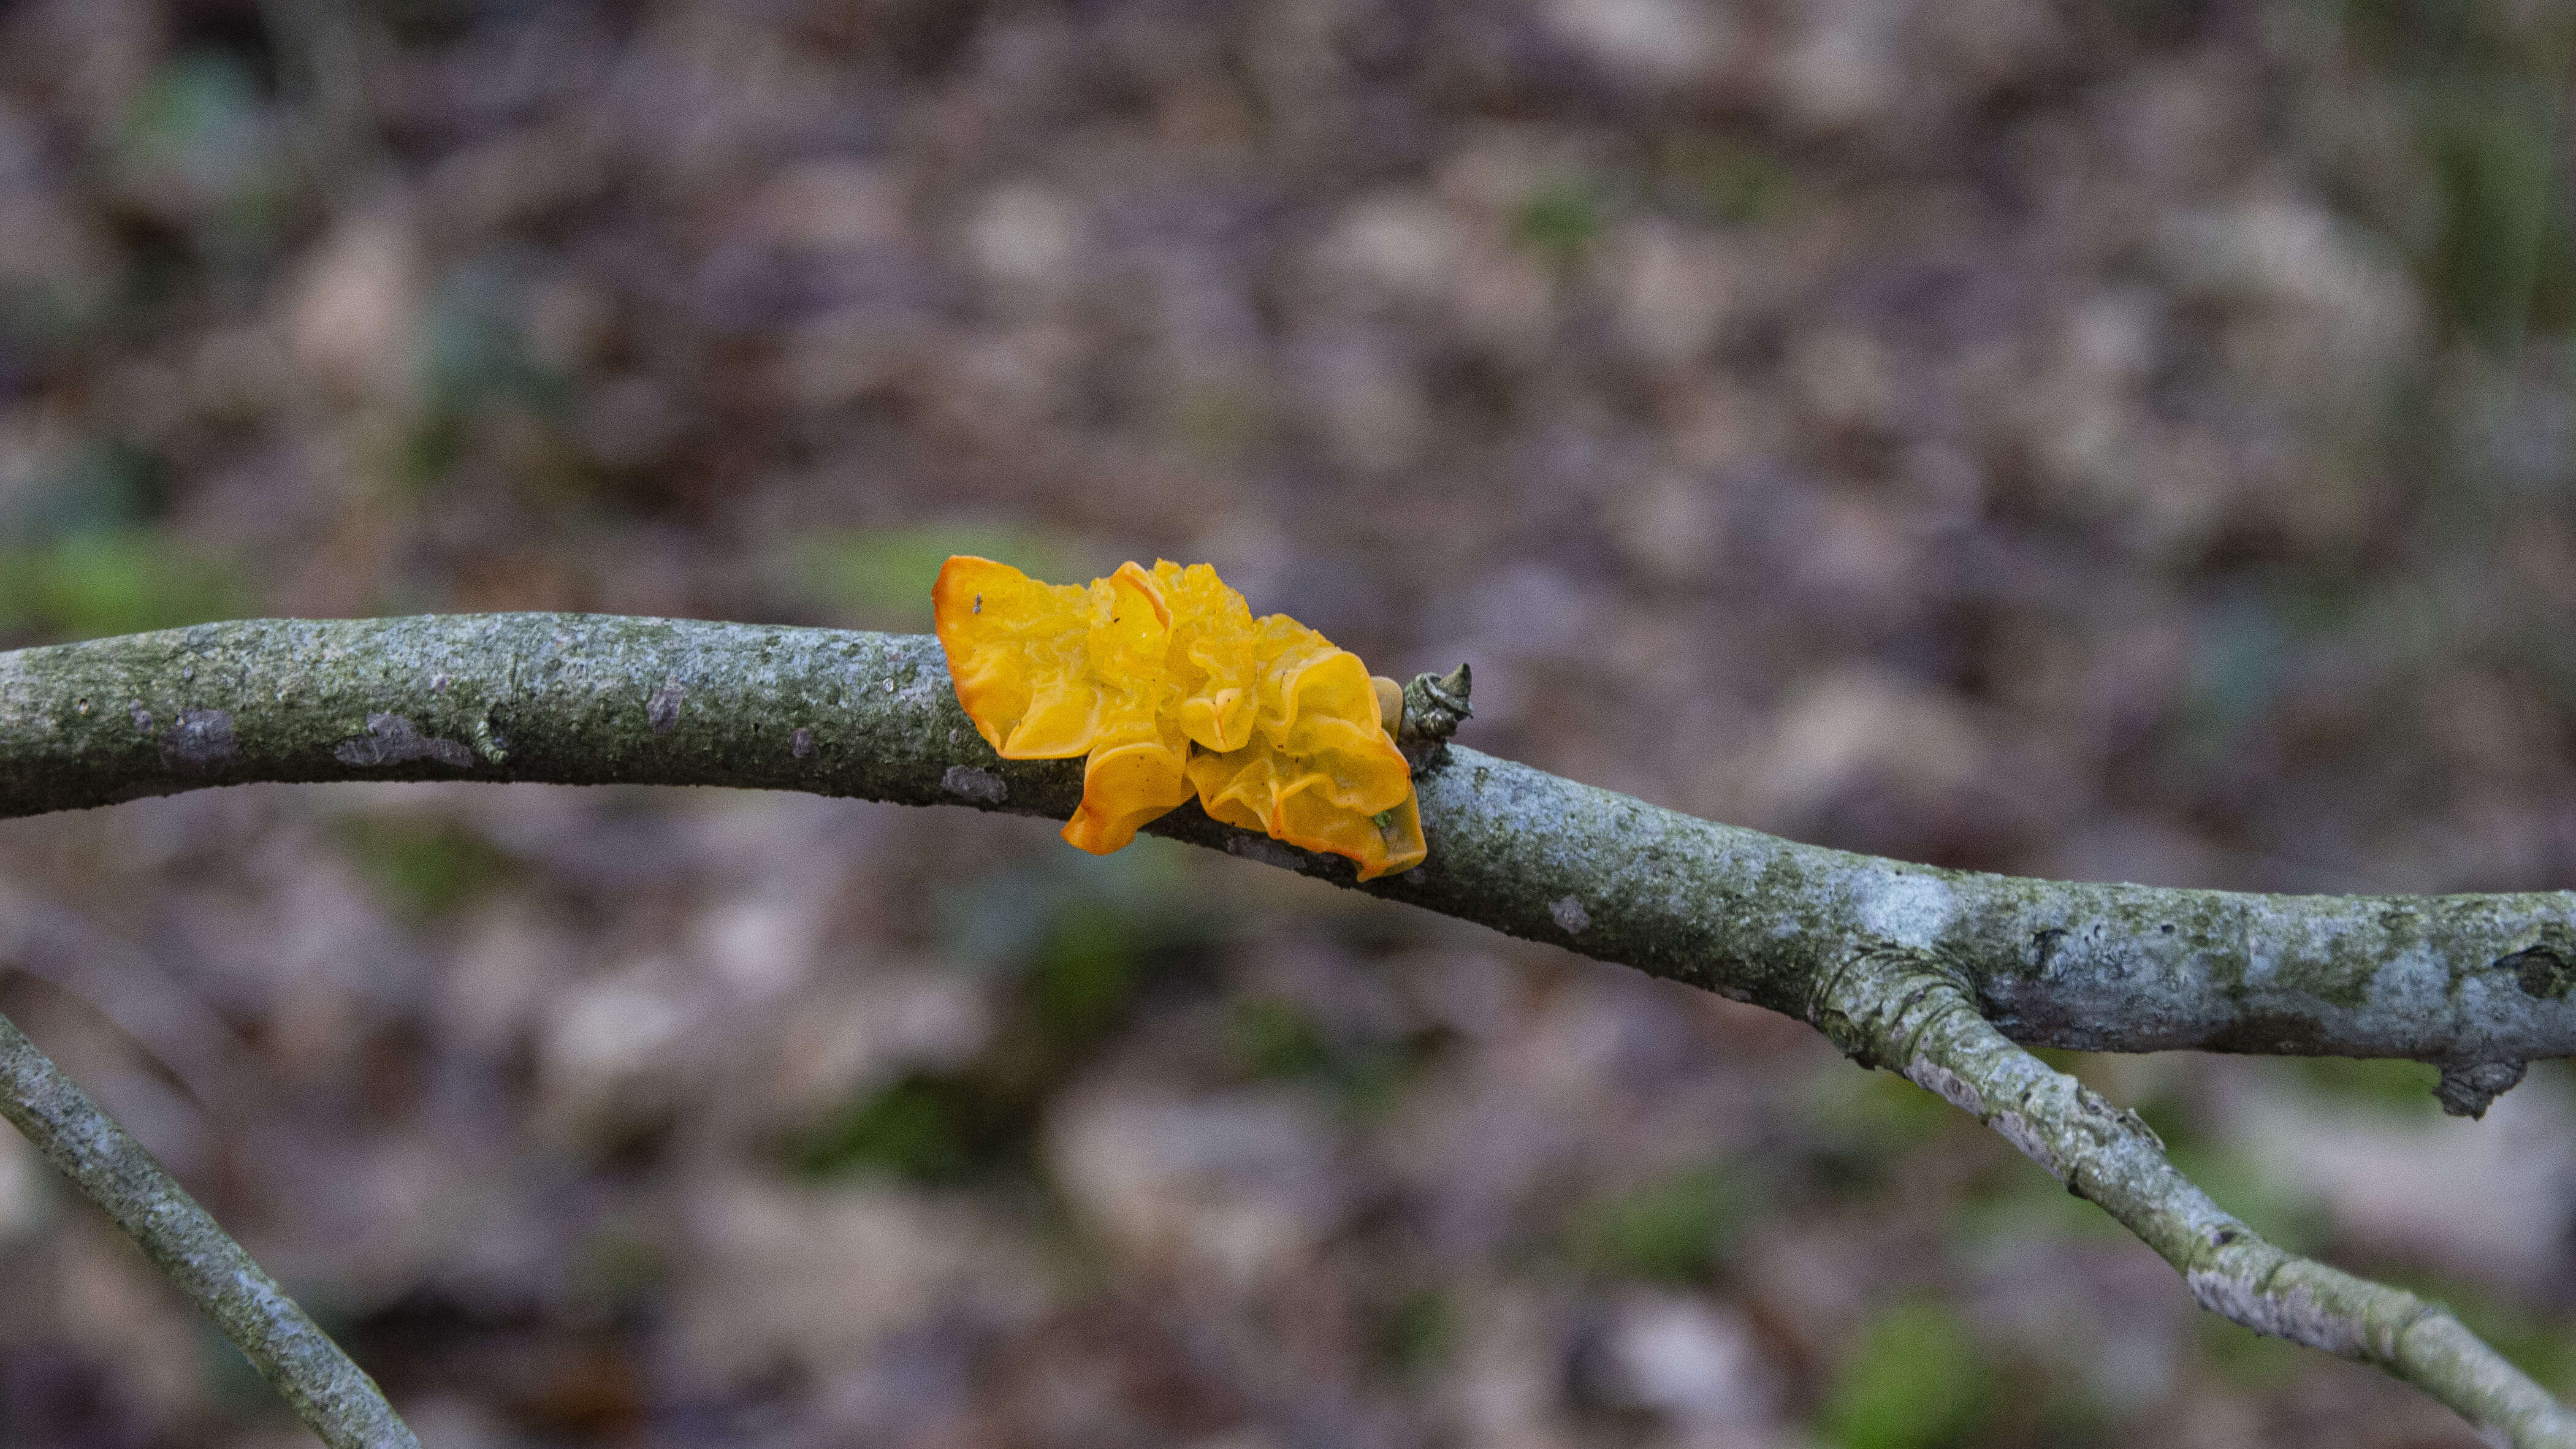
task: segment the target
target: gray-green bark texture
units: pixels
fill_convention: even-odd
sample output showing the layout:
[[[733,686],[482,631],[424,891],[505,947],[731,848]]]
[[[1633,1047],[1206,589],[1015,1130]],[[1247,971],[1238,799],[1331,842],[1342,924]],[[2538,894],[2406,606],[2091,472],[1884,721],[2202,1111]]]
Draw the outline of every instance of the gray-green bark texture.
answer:
[[[1437,843],[1424,867],[1360,889],[1796,1014],[1820,965],[1877,942],[1935,954],[1964,976],[1989,1021],[2025,1045],[2128,1052],[2172,1049],[2411,1058],[2491,1082],[2528,1060],[2576,1053],[2576,894],[2297,897],[2031,880],[1878,860],[1705,821],[1454,746],[1420,778],[1423,821]],[[459,779],[726,785],[1065,817],[1080,796],[1079,762],[1003,762],[982,742],[955,702],[936,640],[918,636],[599,616],[514,614],[351,621],[246,621],[0,655],[0,815],[25,815],[252,780]],[[1349,884],[1352,867],[1218,825],[1186,806],[1157,832]]]
[[[2096,1102],[2014,1044],[2123,1052],[2173,1049],[2411,1058],[2440,1065],[2445,1108],[2475,1116],[2534,1059],[2576,1054],[2576,894],[2300,897],[2037,881],[1873,859],[1700,820],[1462,748],[1432,748],[1417,780],[1430,857],[1420,868],[1356,888],[1711,990],[1826,1026],[1847,1051],[1910,1070],[1875,1023],[1940,982],[1931,1069],[1987,1106],[2026,1095],[2055,1109],[1970,1109],[2118,1217],[2184,1271],[2201,1303],[2248,1326],[2379,1361],[2515,1443],[2576,1445],[2560,1409],[2442,1313],[2260,1244],[2170,1169],[2148,1134],[2107,1136]],[[934,638],[556,613],[346,621],[244,621],[0,655],[0,815],[25,815],[247,781],[460,779],[752,787],[1066,817],[1080,798],[1079,761],[1003,762],[962,715]],[[1353,886],[1352,866],[1221,825],[1187,805],[1148,828],[1159,834]],[[2115,1136],[2121,1157],[2159,1165],[2131,1190],[2083,1175]],[[2223,1218],[2226,1243],[2189,1249],[2190,1235]],[[1910,976],[1855,965],[1907,961]]]
[[[220,1328],[320,1437],[335,1449],[417,1449],[417,1441],[374,1384],[128,1132],[106,1115],[5,1017],[0,1017],[0,1113],[41,1149],[54,1166],[92,1198]]]
[[[2497,1442],[2516,1445],[2576,1446],[2576,1417],[2435,1303],[2284,1251],[2226,1212],[2169,1163],[2162,1143],[2144,1122],[2004,1037],[1978,1010],[1961,981],[1936,958],[1903,949],[1862,950],[1818,981],[1812,1018],[1838,1046],[1865,1064],[1887,1066],[1977,1117],[2077,1195],[2103,1208],[2181,1273],[2199,1306],[2259,1331],[2379,1367],[2430,1393]]]

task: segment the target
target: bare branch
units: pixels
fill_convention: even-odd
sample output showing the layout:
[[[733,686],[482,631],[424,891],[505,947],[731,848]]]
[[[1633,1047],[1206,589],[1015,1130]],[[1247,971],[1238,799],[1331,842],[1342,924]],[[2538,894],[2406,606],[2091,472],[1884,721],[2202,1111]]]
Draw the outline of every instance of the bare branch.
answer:
[[[2576,892],[2445,896],[2282,896],[2041,881],[1943,870],[1815,847],[1705,821],[1454,746],[1419,782],[1433,854],[1422,868],[1362,889],[1797,1014],[1819,969],[1868,942],[1932,951],[1964,977],[1989,1021],[2021,1043],[2101,1051],[2203,1050],[2420,1059],[2445,1068],[2452,1109],[2475,1112],[2529,1060],[2576,1053]],[[931,637],[580,615],[523,614],[220,624],[0,655],[0,815],[28,814],[258,780],[455,779],[728,785],[1065,817],[1080,796],[1079,762],[1001,762],[959,711]],[[1187,805],[1155,826],[1160,833],[1350,884],[1351,866],[1214,824]]]
[[[1865,1064],[1889,1067],[1975,1116],[2077,1194],[2101,1206],[2181,1273],[2200,1306],[2246,1327],[2377,1366],[2422,1389],[2496,1439],[2524,1449],[2576,1449],[2576,1416],[2465,1328],[2443,1307],[2402,1290],[2368,1281],[2280,1249],[2221,1208],[2168,1162],[2162,1143],[2143,1121],[2006,1039],[1981,1016],[1960,982],[1930,957],[1901,949],[1861,950],[1820,986],[1812,1017],[1836,1044]]]
[[[417,1449],[417,1441],[374,1384],[129,1133],[111,1119],[6,1017],[0,1015],[0,1112],[96,1203],[217,1325],[332,1449]]]

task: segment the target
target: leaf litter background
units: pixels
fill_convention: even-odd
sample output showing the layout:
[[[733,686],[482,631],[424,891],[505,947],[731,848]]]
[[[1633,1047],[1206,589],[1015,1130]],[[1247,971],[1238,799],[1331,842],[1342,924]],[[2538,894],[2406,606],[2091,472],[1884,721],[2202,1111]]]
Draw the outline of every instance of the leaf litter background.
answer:
[[[1846,847],[2024,873],[2279,889],[2534,889],[2576,878],[2576,277],[2563,94],[2576,13],[2544,0],[1375,3],[747,0],[726,4],[23,0],[0,7],[0,635],[14,645],[238,615],[560,608],[922,629],[936,560],[969,549],[1075,580],[1129,558],[1203,560],[1392,673],[1476,664],[1474,744],[1685,810]],[[1635,975],[1152,842],[1095,862],[1037,823],[788,797],[390,786],[226,791],[0,827],[0,1004],[63,1058],[373,1365],[432,1445],[1411,1446],[2470,1445],[2466,1430],[2392,1382],[2198,1317],[2171,1272],[1972,1124],[1786,1023]],[[2423,1068],[2177,1058],[2073,1063],[2150,1118],[2225,1203],[2292,1245],[2437,1292],[2562,1393],[2576,1390],[2576,1092],[2549,1066],[2477,1126],[2439,1117]],[[299,1433],[227,1349],[13,1138],[0,1143],[0,1444],[284,1446]]]

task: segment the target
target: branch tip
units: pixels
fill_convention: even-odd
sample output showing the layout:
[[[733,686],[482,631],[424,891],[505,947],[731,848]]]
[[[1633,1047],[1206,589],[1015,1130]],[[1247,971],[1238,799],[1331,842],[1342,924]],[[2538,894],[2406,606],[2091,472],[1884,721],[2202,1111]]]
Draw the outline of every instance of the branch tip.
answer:
[[[2447,1115],[2480,1119],[2496,1098],[2522,1081],[2528,1067],[2521,1060],[2445,1064],[2434,1092]]]
[[[2256,1331],[2375,1365],[2418,1387],[2503,1444],[2519,1449],[2576,1449],[2576,1416],[2440,1309],[2400,1289],[2355,1277],[2271,1245],[2221,1208],[2172,1165],[2159,1138],[2142,1120],[2007,1039],[1980,1011],[1972,993],[1926,954],[1882,946],[1853,949],[1827,975],[1809,1014],[1855,1060],[1907,1063],[1903,1074],[1981,1120],[2079,1196],[2102,1208],[2178,1270],[2201,1307]],[[2444,1106],[2473,1115],[2523,1075],[2517,1061],[2463,1064],[2443,1072]]]
[[[1440,759],[1460,723],[1473,715],[1470,700],[1473,679],[1469,665],[1464,662],[1446,676],[1423,672],[1402,689],[1404,707],[1396,742],[1418,776]]]

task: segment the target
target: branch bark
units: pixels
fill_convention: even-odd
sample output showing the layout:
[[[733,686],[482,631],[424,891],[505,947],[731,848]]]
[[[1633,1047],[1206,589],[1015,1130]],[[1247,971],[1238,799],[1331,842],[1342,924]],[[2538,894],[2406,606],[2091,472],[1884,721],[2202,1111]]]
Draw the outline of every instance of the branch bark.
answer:
[[[1897,947],[1859,951],[1820,984],[1812,1018],[1840,1048],[1867,1065],[1887,1066],[1978,1118],[2075,1193],[2103,1208],[2180,1272],[2200,1306],[2255,1330],[2382,1368],[2432,1395],[2496,1441],[2521,1446],[2576,1446],[2576,1416],[2470,1332],[2443,1306],[2284,1251],[2220,1208],[2171,1164],[2159,1139],[2144,1122],[2007,1039],[1979,1014],[1963,985],[1934,958]]]
[[[2439,1065],[2463,1083],[2497,1084],[2528,1060],[2576,1053],[2576,893],[2422,896],[2288,896],[2043,881],[1934,868],[1809,846],[1677,813],[1456,746],[1419,781],[1423,821],[1439,842],[1423,868],[1361,889],[1798,1015],[1819,969],[1879,940],[1935,954],[1963,976],[1988,1021],[2023,1045],[2126,1052],[2169,1050],[2409,1058]],[[0,654],[0,815],[27,815],[252,780],[457,779],[755,787],[1066,817],[1080,796],[1079,761],[1002,762],[963,717],[932,637],[551,613],[224,624]],[[1156,824],[1159,833],[1350,885],[1351,866],[1218,825],[1187,805]]]
[[[2445,1107],[2475,1116],[2535,1058],[2576,1055],[2576,892],[2443,896],[2285,896],[2041,881],[1932,868],[1815,847],[1706,821],[1453,746],[1417,780],[1430,860],[1358,889],[1713,990],[1818,1024],[1863,1060],[1888,1061],[1968,1109],[2121,1220],[2185,1274],[2201,1304],[2250,1327],[2380,1363],[2517,1444],[2576,1446],[2563,1409],[2436,1308],[2264,1245],[2174,1171],[2144,1127],[2030,1057],[2022,1045],[2108,1051],[2198,1050],[2410,1058],[2440,1065]],[[958,708],[936,640],[918,636],[580,615],[517,614],[348,621],[246,621],[0,654],[0,815],[25,815],[247,781],[459,779],[754,787],[1065,818],[1080,798],[1081,763],[1000,761]],[[1149,827],[1158,834],[1352,886],[1352,866],[1217,824],[1187,805]]]
[[[418,1449],[418,1442],[372,1381],[126,1131],[112,1120],[6,1017],[0,1015],[0,1113],[41,1149],[56,1168],[80,1187],[225,1334],[331,1449]]]

